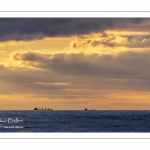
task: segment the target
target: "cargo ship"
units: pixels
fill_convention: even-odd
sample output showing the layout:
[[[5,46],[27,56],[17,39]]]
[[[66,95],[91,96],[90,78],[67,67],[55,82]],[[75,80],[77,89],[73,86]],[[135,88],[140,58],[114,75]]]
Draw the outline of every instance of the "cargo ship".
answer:
[[[54,109],[46,108],[39,108],[35,107],[34,110],[52,110]]]

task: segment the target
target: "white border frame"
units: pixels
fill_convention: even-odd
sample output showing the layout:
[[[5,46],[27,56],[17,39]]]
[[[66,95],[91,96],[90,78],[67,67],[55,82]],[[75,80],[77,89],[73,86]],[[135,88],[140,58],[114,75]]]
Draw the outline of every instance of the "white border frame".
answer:
[[[99,12],[101,11],[96,12],[92,11],[93,12],[81,11],[77,12],[73,11],[68,12],[64,11],[60,12],[62,11],[57,12],[55,11],[40,11],[42,12],[38,11],[39,12],[35,11],[36,12],[32,11],[31,12],[21,11],[8,12],[1,11],[0,13],[0,17],[3,18],[12,18],[10,17],[17,18],[150,18],[150,11],[132,12],[117,11],[113,12],[107,11]]]
[[[3,18],[16,18],[14,17],[21,18],[32,18],[30,17],[39,18],[65,18],[63,17],[70,18],[79,18],[77,17],[84,18],[141,18],[150,18],[150,11],[140,11],[136,12],[132,11],[128,12],[120,11],[113,11],[115,12],[107,11],[96,11],[98,12],[94,11],[70,11],[69,13],[66,11],[58,11],[60,12],[54,11],[29,11],[31,12],[23,11],[13,11],[15,12],[7,11],[1,11],[0,13],[0,17]],[[8,133],[0,133],[0,139],[150,139],[150,134],[148,133],[100,133],[52,133],[12,133],[6,132]]]

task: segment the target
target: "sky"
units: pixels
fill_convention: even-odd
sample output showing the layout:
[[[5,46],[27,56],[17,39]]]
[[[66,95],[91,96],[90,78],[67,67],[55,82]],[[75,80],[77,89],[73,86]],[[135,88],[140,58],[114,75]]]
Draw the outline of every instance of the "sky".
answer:
[[[100,110],[150,110],[150,23],[150,18],[0,18],[0,110],[32,110],[36,107],[41,108],[51,108],[55,110],[83,110],[86,108]]]

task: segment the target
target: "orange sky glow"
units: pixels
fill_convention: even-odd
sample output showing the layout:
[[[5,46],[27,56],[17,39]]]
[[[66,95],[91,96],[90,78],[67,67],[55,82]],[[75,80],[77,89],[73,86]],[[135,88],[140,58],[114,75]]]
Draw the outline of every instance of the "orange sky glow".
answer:
[[[20,18],[16,19],[1,19],[0,30],[1,35],[0,36],[0,110],[33,110],[34,107],[43,108],[51,108],[55,110],[82,110],[86,108],[90,109],[105,110],[150,110],[150,105],[150,34],[149,29],[150,23],[150,19],[138,18],[85,18],[79,19],[81,18],[56,18],[38,19],[33,18],[27,19]]]

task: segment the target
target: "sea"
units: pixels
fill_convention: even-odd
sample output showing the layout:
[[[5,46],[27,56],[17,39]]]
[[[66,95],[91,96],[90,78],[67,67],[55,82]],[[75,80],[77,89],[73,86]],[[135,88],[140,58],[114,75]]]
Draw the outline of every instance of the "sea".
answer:
[[[98,133],[105,132],[150,132],[150,111],[139,111],[111,110],[108,111],[104,110],[91,110],[69,111],[58,110],[60,111],[52,110],[35,110],[31,111],[0,111],[0,132],[97,132],[95,133],[100,132]]]

